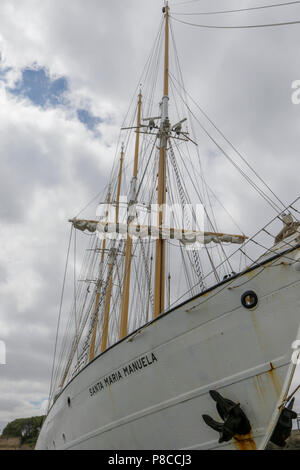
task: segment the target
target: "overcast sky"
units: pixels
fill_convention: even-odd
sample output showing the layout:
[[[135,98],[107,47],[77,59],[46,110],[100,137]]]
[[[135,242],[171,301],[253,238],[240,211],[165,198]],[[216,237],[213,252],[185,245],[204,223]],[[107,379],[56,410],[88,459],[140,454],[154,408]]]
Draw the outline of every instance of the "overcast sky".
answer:
[[[153,42],[161,19],[162,0],[10,0],[0,0],[0,147],[1,162],[0,183],[0,338],[7,344],[7,366],[0,366],[0,430],[9,420],[41,413],[48,393],[59,301],[69,229],[67,220],[75,215],[106,183],[116,149],[119,128]],[[300,24],[275,29],[223,30],[194,28],[174,21],[173,26],[187,89],[286,204],[292,202],[299,194],[299,147],[300,105],[292,104],[292,82],[300,78]],[[248,235],[254,234],[275,213],[244,182],[203,136],[202,148],[208,182],[222,198],[234,217]],[[202,16],[180,17],[194,23],[236,25],[300,19],[300,5],[277,9],[208,17]],[[270,1],[218,0],[203,0],[191,3],[175,1],[171,3],[171,11],[187,13],[275,3]]]

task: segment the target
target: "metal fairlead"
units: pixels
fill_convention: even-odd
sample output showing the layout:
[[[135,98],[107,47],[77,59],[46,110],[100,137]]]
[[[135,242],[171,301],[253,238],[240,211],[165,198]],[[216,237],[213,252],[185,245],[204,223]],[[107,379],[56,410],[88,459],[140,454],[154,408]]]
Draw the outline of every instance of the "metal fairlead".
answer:
[[[217,410],[224,423],[221,423],[216,421],[208,415],[202,415],[205,422],[211,428],[220,433],[219,443],[230,441],[236,434],[243,435],[247,435],[251,430],[251,426],[247,417],[240,407],[241,405],[223,397],[216,391],[212,390],[208,392],[216,403]]]

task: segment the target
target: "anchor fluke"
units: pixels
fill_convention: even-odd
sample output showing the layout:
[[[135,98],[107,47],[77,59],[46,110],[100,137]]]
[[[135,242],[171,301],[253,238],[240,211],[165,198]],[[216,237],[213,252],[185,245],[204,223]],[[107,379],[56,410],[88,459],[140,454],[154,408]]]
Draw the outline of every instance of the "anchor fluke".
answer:
[[[286,443],[286,440],[290,437],[292,429],[292,420],[297,418],[297,413],[293,409],[295,398],[292,399],[287,406],[281,412],[276,426],[270,439],[272,443],[280,447],[284,447]]]
[[[226,442],[230,441],[234,435],[231,430],[226,428],[224,423],[220,423],[216,421],[208,415],[202,415],[203,419],[207,425],[216,431],[220,433],[219,443]]]
[[[240,404],[223,397],[216,390],[210,390],[210,394],[212,398],[216,403],[217,410],[221,418],[225,422],[221,423],[216,421],[208,415],[202,415],[203,418],[206,424],[220,434],[219,443],[230,441],[236,434],[243,435],[247,435],[251,430],[251,426],[247,417],[240,407]]]
[[[213,390],[209,391],[209,392],[212,398],[216,403],[217,410],[221,418],[225,421],[229,415],[230,411],[231,411],[232,407],[236,405],[234,402],[228,399],[222,397],[217,391]]]

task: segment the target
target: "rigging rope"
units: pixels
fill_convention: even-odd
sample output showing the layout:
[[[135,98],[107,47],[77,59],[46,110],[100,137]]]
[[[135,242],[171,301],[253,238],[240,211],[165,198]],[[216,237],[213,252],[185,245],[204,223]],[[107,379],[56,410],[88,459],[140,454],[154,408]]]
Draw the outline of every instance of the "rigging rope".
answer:
[[[129,328],[134,324],[136,325],[143,320],[142,316],[145,305],[141,301],[145,291],[149,291],[149,297],[148,304],[153,303],[151,290],[152,264],[153,256],[150,257],[152,247],[148,244],[148,254],[145,250],[145,244],[140,240],[140,249],[145,268],[137,263],[133,259],[133,266],[136,276],[136,290],[132,289],[132,298],[131,312],[138,314],[131,318]],[[67,366],[74,366],[73,358],[76,350],[78,354],[79,340],[82,351],[75,365],[75,373],[81,368],[82,363],[85,359],[86,349],[89,340],[90,328],[88,332],[87,338],[83,338],[88,328],[86,325],[88,318],[90,318],[91,309],[94,303],[94,297],[92,294],[88,299],[88,293],[84,298],[85,291],[82,285],[78,288],[73,308],[73,316],[75,310],[78,314],[78,324],[76,328],[79,337],[75,339],[75,343],[71,344],[71,351],[68,344],[65,350],[69,352],[67,359]],[[145,172],[153,166],[152,156],[155,146],[157,140],[157,136],[153,137],[145,135],[143,151],[143,175],[139,183],[138,194],[142,195],[152,190],[151,201],[155,190],[155,172],[152,176],[150,170],[148,177]],[[160,43],[161,35],[160,29],[157,43],[156,41],[151,56],[147,63],[146,78],[153,80],[153,86],[147,87],[149,100],[148,103],[149,116],[152,109],[153,97],[156,90],[158,64],[160,59],[161,51]],[[119,318],[118,313],[118,308],[120,297],[120,293],[118,288],[118,293],[114,298],[115,299],[111,310],[109,330],[110,342],[117,340],[119,338],[114,338],[115,333],[119,328],[118,322]],[[181,174],[180,169],[175,161],[173,168],[175,175],[175,179],[180,177],[182,189],[179,188],[179,196],[182,197],[181,193],[186,192],[185,181]],[[94,252],[89,259],[89,266],[85,273],[90,274],[90,279],[93,277],[96,255]],[[122,261],[117,266],[114,275],[118,280],[118,287],[121,285],[119,269],[122,265]],[[127,133],[126,150],[129,143],[130,133]],[[132,107],[132,102],[125,118],[124,123]],[[151,260],[150,271],[147,262],[147,258]],[[74,262],[74,284],[76,279],[75,266]],[[52,371],[50,394],[52,391],[52,384],[53,372]],[[153,62],[154,65],[153,72],[149,69]],[[111,177],[114,178],[115,167],[111,173]],[[133,256],[137,249],[138,242],[133,251]],[[98,307],[102,306],[104,295]],[[184,102],[190,112],[191,112],[186,102]],[[55,351],[56,358],[56,352],[57,342],[56,340]],[[145,269],[146,276],[144,276],[143,269]],[[147,102],[145,96],[145,108]],[[98,336],[98,344],[100,337],[100,333]],[[90,284],[93,280],[88,280]],[[54,357],[53,370],[55,363]],[[142,165],[140,171],[142,174]],[[175,197],[178,198],[178,193]],[[76,254],[76,247],[74,252]]]
[[[300,4],[300,0],[296,1],[293,1],[285,3],[266,5],[254,7],[226,10],[217,11],[201,12],[195,12],[189,13],[175,12],[173,10],[171,14],[192,16],[209,15],[223,14],[241,12],[259,10],[272,8],[288,6],[296,4]],[[183,2],[186,3],[188,2]]]
[[[250,178],[232,159],[224,149],[217,142],[207,130],[195,115],[190,108],[188,104],[177,90],[180,97],[185,103],[191,114],[198,123],[202,129],[205,133],[230,162],[239,172],[254,189],[258,192],[273,209],[278,213],[282,212],[280,208],[276,203],[253,181]],[[170,76],[171,80],[172,80],[171,74]],[[284,206],[283,203],[280,204]],[[174,87],[176,88],[173,82]]]
[[[159,26],[158,31],[146,62],[140,75],[137,86],[136,86],[131,99],[129,106],[122,123],[121,128],[125,126],[125,123],[127,119],[131,108],[137,93],[137,91],[144,76],[145,81],[149,73],[151,63],[153,59],[157,54],[157,48],[160,44],[162,31],[164,22],[163,18],[162,18]],[[118,148],[120,143],[121,137],[121,130],[119,133],[114,160],[109,180],[109,183],[94,196],[77,214],[75,217],[78,218],[80,214],[86,210],[90,205],[102,195],[106,193],[110,186],[115,165],[118,161],[117,154],[118,156]]]
[[[49,397],[48,402],[48,410],[49,410],[52,392],[54,370],[55,366],[55,362],[57,349],[58,340],[59,328],[61,319],[62,307],[64,295],[66,281],[66,277],[69,259],[71,243],[72,238],[73,226],[71,226],[67,252],[65,267],[64,271],[63,284],[61,293],[59,311],[57,325],[55,342],[54,353],[52,368],[50,383]]]
[[[187,206],[188,202],[186,198],[185,192],[182,185],[181,180],[176,162],[176,160],[171,142],[169,143],[170,149],[169,155],[171,156],[170,160],[174,171],[179,194],[182,207]],[[202,291],[204,291],[206,287],[203,280],[201,262],[199,254],[197,250],[192,250],[192,254],[194,259],[196,273],[198,277],[200,285]],[[189,229],[193,228],[190,225],[190,221],[187,216],[186,211],[184,211],[184,215],[187,228]]]
[[[169,71],[169,75],[171,75],[171,80],[174,79],[183,90],[185,93],[192,101],[202,114],[209,122],[222,137],[230,146],[237,154],[248,167],[255,175],[277,200],[282,206],[284,209],[285,205],[279,198],[270,187],[256,171],[242,155],[240,152],[232,143],[209,117],[207,114],[192,97],[187,91]]]
[[[300,20],[291,21],[275,23],[263,24],[248,25],[226,26],[210,25],[198,24],[187,22],[183,20],[178,19],[171,15],[170,14],[170,18],[177,22],[196,27],[204,28],[209,29],[243,29],[260,28],[273,27],[291,25],[300,24]]]
[[[77,286],[76,267],[76,258],[77,252],[76,233],[76,229],[74,232],[74,271],[73,276],[74,300],[74,309],[75,329],[75,336],[77,337],[78,332],[77,319],[77,298],[76,300],[77,292]],[[77,350],[77,360],[78,358],[78,348]]]
[[[197,161],[199,165],[199,172],[202,185],[202,189],[203,193],[202,197],[199,195],[194,183],[188,170],[185,161],[181,155],[179,148],[175,140],[175,143],[191,181],[193,186],[196,190],[196,192],[205,209],[205,212],[213,231],[219,232],[214,212],[211,201],[210,193],[218,200],[216,195],[208,185],[204,177],[204,171],[198,146],[196,146],[196,150],[198,158]],[[188,102],[188,97],[185,88],[182,70],[180,64],[173,28],[172,22],[170,22],[170,26],[177,68],[179,77],[181,81],[180,85],[185,95],[186,102]],[[229,273],[227,270],[227,275],[233,271],[224,248],[223,243],[222,243],[214,248],[221,261],[223,256],[227,259],[227,263],[229,268]],[[205,244],[205,249],[211,265],[214,270],[216,279],[218,282],[218,275],[215,268],[213,259],[208,250],[208,248]],[[195,176],[195,180],[197,180],[195,168],[192,161],[188,145],[186,145],[189,161]],[[196,140],[196,136],[194,128],[191,114],[187,108],[189,115],[189,119],[192,131],[193,139]],[[206,209],[206,196],[211,210],[212,219],[209,215]],[[225,275],[226,273],[225,266],[222,266]],[[184,104],[181,99],[182,107]],[[170,85],[174,86],[172,81]],[[232,216],[229,217],[233,220]],[[221,204],[222,207],[225,207]]]

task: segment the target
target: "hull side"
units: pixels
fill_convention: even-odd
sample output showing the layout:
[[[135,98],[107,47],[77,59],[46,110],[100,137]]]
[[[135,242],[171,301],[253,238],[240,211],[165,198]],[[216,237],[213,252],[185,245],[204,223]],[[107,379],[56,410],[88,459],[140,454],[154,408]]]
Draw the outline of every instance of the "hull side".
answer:
[[[117,344],[98,357],[75,377],[62,392],[48,414],[37,444],[37,449],[215,449],[252,449],[264,447],[278,416],[278,407],[286,395],[293,371],[291,363],[292,343],[299,338],[300,302],[299,286],[300,274],[290,262],[290,258],[300,257],[298,248],[285,258],[283,256],[223,284],[205,294],[188,302]],[[210,414],[215,420],[220,421],[215,405],[209,394],[210,389],[217,390],[225,397],[240,403],[251,424],[251,435],[234,439],[227,443],[218,444],[218,434],[205,425],[201,414]],[[241,305],[241,295],[248,290],[253,290],[257,293],[259,301],[256,309],[248,310]],[[68,406],[68,396],[72,402]]]

